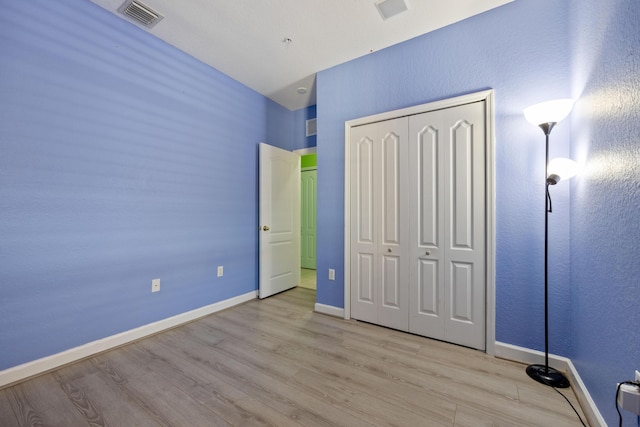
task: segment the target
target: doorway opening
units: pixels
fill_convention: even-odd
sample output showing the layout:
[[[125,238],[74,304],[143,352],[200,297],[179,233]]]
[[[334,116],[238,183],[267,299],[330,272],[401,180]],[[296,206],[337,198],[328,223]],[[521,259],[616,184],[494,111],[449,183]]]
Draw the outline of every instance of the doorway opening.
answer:
[[[316,234],[316,214],[317,170],[317,159],[314,147],[313,149],[307,149],[305,153],[301,153],[301,205],[300,209],[301,219],[301,249],[300,253],[301,259],[301,270],[299,287],[316,290],[316,245],[317,241]]]

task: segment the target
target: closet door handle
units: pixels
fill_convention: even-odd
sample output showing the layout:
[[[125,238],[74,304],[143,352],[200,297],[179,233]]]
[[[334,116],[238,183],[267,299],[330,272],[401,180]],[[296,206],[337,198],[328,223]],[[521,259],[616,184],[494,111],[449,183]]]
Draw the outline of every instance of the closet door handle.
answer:
[[[392,249],[390,248],[388,248],[388,252],[391,253],[392,251]]]
[[[265,231],[269,231],[271,229],[266,225],[261,228]]]

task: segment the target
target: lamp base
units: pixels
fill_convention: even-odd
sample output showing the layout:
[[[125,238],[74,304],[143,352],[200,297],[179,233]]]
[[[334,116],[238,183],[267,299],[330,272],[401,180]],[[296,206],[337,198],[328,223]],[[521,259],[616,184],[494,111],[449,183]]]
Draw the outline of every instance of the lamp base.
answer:
[[[553,368],[542,365],[529,365],[526,369],[527,374],[533,379],[545,385],[557,388],[567,388],[571,386],[567,378],[559,371]]]

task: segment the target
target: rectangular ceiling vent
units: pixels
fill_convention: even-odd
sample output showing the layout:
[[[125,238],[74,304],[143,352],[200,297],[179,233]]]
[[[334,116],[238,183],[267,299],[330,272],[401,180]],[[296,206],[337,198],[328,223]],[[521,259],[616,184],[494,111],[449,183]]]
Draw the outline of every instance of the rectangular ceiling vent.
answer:
[[[384,21],[407,10],[407,5],[404,0],[384,0],[376,3],[375,5]]]
[[[313,119],[306,120],[306,135],[307,137],[316,135],[317,131],[317,119],[315,118]]]
[[[163,16],[149,7],[136,0],[128,0],[117,10],[121,13],[132,19],[136,22],[148,28],[151,28],[156,25],[159,21],[163,19]]]

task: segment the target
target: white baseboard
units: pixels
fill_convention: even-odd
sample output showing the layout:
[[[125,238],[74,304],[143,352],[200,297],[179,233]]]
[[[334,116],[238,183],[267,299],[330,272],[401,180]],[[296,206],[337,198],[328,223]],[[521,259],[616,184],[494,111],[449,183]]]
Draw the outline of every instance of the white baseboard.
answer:
[[[582,408],[591,426],[607,427],[607,424],[603,418],[580,377],[578,372],[570,359],[555,355],[549,354],[549,366],[553,367],[559,370],[566,372]],[[544,353],[539,351],[500,342],[496,342],[495,347],[495,356],[501,358],[511,360],[529,365],[530,364],[545,364],[545,358]]]
[[[314,311],[320,313],[330,315],[332,316],[344,318],[344,313],[345,313],[343,308],[316,303],[314,309]]]
[[[256,290],[251,292],[187,312],[101,339],[55,354],[0,371],[0,388],[23,381],[34,376],[39,375],[60,367],[94,355],[163,331],[242,303],[256,298]]]

